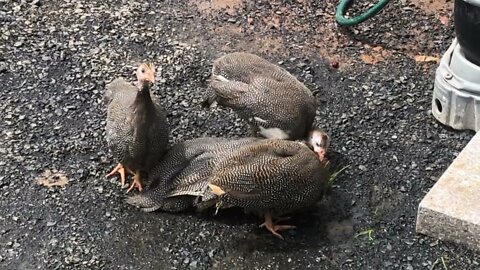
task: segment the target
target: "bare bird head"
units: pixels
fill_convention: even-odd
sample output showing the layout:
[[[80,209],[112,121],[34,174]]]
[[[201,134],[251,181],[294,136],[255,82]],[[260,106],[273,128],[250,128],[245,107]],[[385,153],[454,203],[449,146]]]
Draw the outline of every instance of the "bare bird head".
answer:
[[[143,85],[147,85],[149,86],[154,83],[155,79],[155,68],[153,64],[147,63],[142,63],[138,68],[136,73],[139,84],[143,86]],[[142,87],[140,87],[141,91]]]
[[[324,159],[328,148],[330,143],[330,139],[327,133],[321,129],[319,128],[313,128],[309,133],[308,140],[308,144],[318,156],[318,157],[322,162]]]

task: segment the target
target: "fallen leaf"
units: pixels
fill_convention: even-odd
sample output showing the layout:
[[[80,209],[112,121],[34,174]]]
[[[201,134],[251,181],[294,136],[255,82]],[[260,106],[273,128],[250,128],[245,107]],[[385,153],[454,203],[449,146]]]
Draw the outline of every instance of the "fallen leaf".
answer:
[[[439,58],[435,56],[421,55],[416,55],[414,58],[416,62],[437,62],[437,64],[440,60]]]
[[[362,54],[360,57],[363,62],[367,64],[375,64],[384,60],[388,57],[392,55],[391,51],[390,51],[386,49],[381,46],[377,46],[372,48],[366,44],[365,48],[371,48],[371,50],[369,54]]]
[[[442,24],[446,26],[448,26],[449,22],[450,18],[449,20],[449,17],[445,16],[440,16],[439,19]]]
[[[58,186],[63,187],[68,183],[68,179],[66,175],[64,173],[60,172],[51,172],[53,171],[46,169],[37,179],[37,183],[44,186],[49,187]]]
[[[367,64],[375,64],[379,61],[372,55],[364,54],[363,53],[360,57],[363,62]]]

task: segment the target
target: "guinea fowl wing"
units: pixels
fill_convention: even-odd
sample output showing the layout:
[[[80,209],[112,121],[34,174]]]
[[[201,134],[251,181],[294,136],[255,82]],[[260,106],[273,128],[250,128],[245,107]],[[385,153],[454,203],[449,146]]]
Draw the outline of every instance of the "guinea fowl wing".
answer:
[[[208,97],[201,105],[208,106],[216,100],[220,105],[232,108],[245,120],[250,124],[254,132],[259,132],[263,137],[281,139],[298,139],[303,138],[312,126],[316,108],[315,100],[310,90],[285,69],[266,60],[256,55],[245,53],[231,53],[217,59],[214,63]]]
[[[240,114],[251,121],[255,122],[260,126],[267,128],[281,126],[290,126],[291,122],[291,117],[295,116],[298,107],[302,106],[302,97],[298,95],[293,96],[280,90],[285,88],[286,84],[269,78],[261,77],[255,77],[248,84],[240,81],[227,81],[219,79],[213,79],[209,85],[213,90],[220,105],[226,106],[234,109],[238,109]],[[269,121],[272,117],[275,114],[275,121]],[[289,104],[294,106],[285,106],[285,104]]]
[[[137,91],[136,87],[127,81],[121,78],[117,78],[106,86],[106,90],[104,95],[104,99],[108,106],[107,108],[106,137],[109,146],[113,151],[115,156],[121,161],[124,157],[129,138],[133,135],[133,129],[128,124],[132,116],[130,107],[133,103],[135,99]]]
[[[212,72],[213,76],[220,76],[230,81],[237,81],[249,84],[255,77],[264,77],[279,81],[290,81],[296,79],[291,74],[284,69],[256,55],[250,54],[249,53],[236,52],[221,57],[214,61]]]
[[[285,70],[255,55],[244,53],[232,53],[218,59],[214,63],[212,71],[212,80],[211,85],[216,94],[224,98],[232,96],[237,96],[246,92],[252,91],[256,92],[260,92],[270,89],[267,87],[263,87],[264,82],[278,82],[284,85],[297,80]],[[257,87],[259,79],[262,85]],[[278,87],[278,85],[274,85],[273,87]]]
[[[129,82],[122,78],[117,78],[113,80],[113,81],[106,85],[106,89],[104,95],[104,101],[107,106],[114,100],[118,100],[123,101],[121,100],[129,101],[132,103],[135,97],[137,90],[137,88]]]
[[[267,209],[281,207],[285,206],[289,204],[289,198],[295,196],[298,191],[302,192],[306,185],[311,184],[309,179],[304,179],[305,173],[304,165],[309,159],[315,161],[319,162],[311,151],[305,146],[297,142],[281,141],[273,143],[266,143],[254,145],[250,145],[232,153],[228,158],[216,165],[214,172],[209,180],[210,184],[219,187],[224,193],[223,197],[227,203],[242,207],[260,209]]]
[[[153,168],[149,173],[149,177],[152,181],[151,185],[144,193],[127,198],[127,203],[141,208],[145,211],[154,211],[158,209],[164,209],[164,202],[167,197],[172,198],[176,196],[187,195],[197,196],[199,193],[199,187],[207,187],[206,181],[212,170],[210,164],[210,160],[220,158],[223,153],[229,152],[243,145],[248,144],[259,139],[253,138],[244,138],[235,140],[231,140],[224,138],[198,138],[175,144]]]
[[[210,84],[210,88],[215,92],[216,98],[220,105],[229,107],[236,108],[242,105],[242,97],[246,92],[250,91],[249,85],[243,82],[237,81],[228,81],[216,78],[213,78]]]

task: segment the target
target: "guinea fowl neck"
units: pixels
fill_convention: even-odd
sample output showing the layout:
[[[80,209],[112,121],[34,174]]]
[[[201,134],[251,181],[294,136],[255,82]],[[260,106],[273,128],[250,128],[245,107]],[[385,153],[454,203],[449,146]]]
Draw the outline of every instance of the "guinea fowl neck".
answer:
[[[136,96],[135,100],[133,104],[135,117],[134,118],[134,122],[138,125],[142,126],[143,125],[148,124],[150,118],[154,109],[153,102],[150,93],[150,87],[151,83],[143,81],[139,81],[138,85],[139,89]]]
[[[137,91],[136,102],[152,102],[150,93],[151,83],[147,81],[139,81],[138,85],[139,89],[138,93]]]

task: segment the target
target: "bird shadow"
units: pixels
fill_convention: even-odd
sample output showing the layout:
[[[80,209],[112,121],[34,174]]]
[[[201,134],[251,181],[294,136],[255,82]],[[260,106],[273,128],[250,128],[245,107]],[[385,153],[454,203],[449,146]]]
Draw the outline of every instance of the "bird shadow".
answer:
[[[350,218],[350,213],[347,199],[344,193],[334,191],[318,204],[302,211],[289,216],[289,219],[278,223],[297,226],[291,230],[280,232],[283,236],[284,240],[277,238],[263,228],[256,227],[252,231],[252,233],[245,236],[235,236],[233,243],[238,251],[246,253],[257,251],[273,253],[287,253],[296,250],[316,249],[321,246],[329,244],[333,242],[340,243],[349,242],[353,237],[353,224]]]

